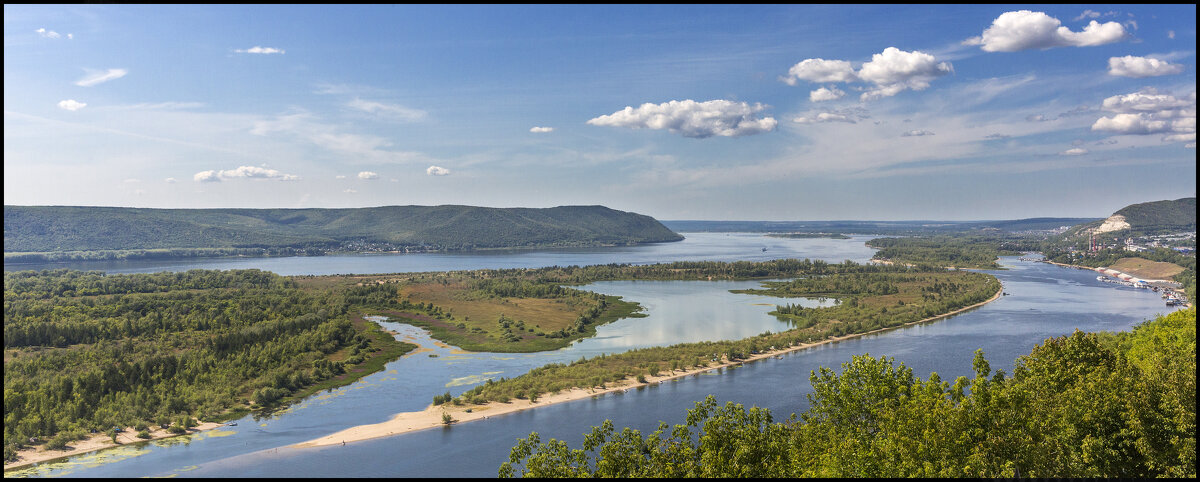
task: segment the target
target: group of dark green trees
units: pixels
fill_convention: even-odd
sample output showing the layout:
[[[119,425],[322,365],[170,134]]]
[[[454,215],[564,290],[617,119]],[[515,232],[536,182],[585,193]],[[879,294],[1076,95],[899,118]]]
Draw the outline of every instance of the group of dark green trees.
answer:
[[[731,403],[720,406],[711,396],[688,412],[685,423],[671,427],[664,423],[649,436],[628,428],[617,432],[609,420],[585,435],[581,450],[555,439],[543,443],[536,432],[518,442],[499,471],[500,476],[569,477],[1140,477],[1196,477],[1195,308],[1144,322],[1129,333],[1076,333],[1047,340],[1016,361],[1013,375],[992,371],[981,350],[975,354],[975,378],[960,377],[951,384],[933,373],[925,380],[915,377],[911,369],[888,358],[863,355],[843,364],[840,374],[825,367],[809,376],[814,389],[808,411],[778,423],[767,409]]]
[[[206,271],[125,275],[61,270],[6,272],[4,300],[4,440],[6,461],[27,442],[48,440],[66,432],[76,438],[94,432],[191,416],[211,421],[233,409],[269,405],[301,389],[344,374],[350,365],[363,361],[366,353],[395,348],[392,337],[372,337],[354,326],[348,316],[352,308],[393,302],[397,298],[394,286],[358,286],[345,289],[303,290],[291,279],[256,270]],[[331,361],[332,354],[349,350],[350,359]]]

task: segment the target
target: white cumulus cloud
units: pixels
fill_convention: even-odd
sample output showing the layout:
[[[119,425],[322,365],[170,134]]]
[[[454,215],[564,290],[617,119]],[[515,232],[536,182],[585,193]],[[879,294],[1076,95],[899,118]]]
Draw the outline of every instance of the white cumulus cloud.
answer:
[[[953,72],[953,67],[947,62],[938,62],[933,55],[918,51],[907,52],[893,47],[889,47],[881,53],[874,54],[871,61],[864,64],[858,73],[859,78],[876,84],[877,88],[862,95],[863,100],[894,95],[906,89],[922,90],[928,87],[930,81]]]
[[[1145,112],[1154,112],[1171,115],[1175,110],[1192,106],[1194,116],[1195,98],[1177,98],[1172,95],[1144,93],[1139,92],[1130,94],[1114,96],[1105,99],[1102,103],[1102,108],[1109,111],[1122,113]]]
[[[548,133],[553,131],[554,129],[553,127],[549,127],[535,126],[530,129],[530,133]]]
[[[600,116],[587,121],[589,125],[635,128],[664,129],[690,138],[705,138],[713,136],[735,137],[769,132],[776,127],[777,121],[771,117],[757,118],[755,114],[765,109],[765,105],[723,100],[698,102],[690,100],[672,101],[660,104],[646,103],[635,109],[629,106],[612,114]]]
[[[1161,139],[1166,142],[1181,142],[1194,141],[1196,129],[1196,107],[1195,90],[1183,98],[1149,91],[1115,96],[1107,98],[1102,102],[1102,109],[1116,113],[1110,117],[1101,117],[1090,127],[1094,131],[1104,131],[1122,135],[1142,135],[1167,134]]]
[[[928,88],[932,80],[954,72],[950,62],[940,62],[932,55],[919,51],[904,51],[894,47],[889,47],[876,54],[856,72],[849,61],[841,60],[807,59],[793,66],[782,80],[791,85],[796,85],[798,80],[806,80],[812,82],[865,82],[875,86],[861,95],[861,101],[893,96],[905,90],[922,90]],[[810,100],[815,102],[840,98],[845,93],[835,88],[830,89],[823,87],[810,93]]]
[[[798,80],[805,80],[811,82],[851,82],[857,80],[857,76],[849,61],[841,60],[828,60],[816,58],[807,59],[796,64],[789,69],[788,76],[782,80],[790,85],[796,85]]]
[[[437,166],[432,165],[426,169],[426,174],[434,176],[444,176],[450,174],[450,170]]]
[[[1109,75],[1139,78],[1178,74],[1183,71],[1183,66],[1171,63],[1158,59],[1134,56],[1130,55],[1122,57],[1111,57],[1108,62],[1109,66]]]
[[[299,180],[298,176],[283,173],[276,170],[253,166],[242,166],[231,170],[209,170],[196,173],[193,177],[194,181],[199,182],[218,182],[226,180],[239,179],[271,179],[283,181],[290,181]]]
[[[369,171],[363,171],[357,174],[357,178],[364,180],[372,180],[380,178],[377,173]]]
[[[1107,131],[1122,134],[1155,134],[1169,132],[1170,124],[1164,120],[1155,120],[1149,116],[1141,113],[1131,114],[1116,114],[1112,117],[1101,117],[1090,127],[1094,131]]]
[[[60,101],[57,105],[59,108],[70,111],[75,111],[79,110],[83,108],[88,104],[80,102],[71,99]]]
[[[92,86],[98,84],[123,77],[128,73],[126,69],[113,68],[103,71],[97,71],[89,69],[85,69],[89,74],[75,82],[76,85],[86,87]]]
[[[1069,27],[1062,26],[1059,20],[1044,13],[1027,10],[1004,12],[993,21],[992,25],[985,30],[980,37],[973,37],[963,43],[969,45],[980,45],[983,50],[989,52],[1011,52],[1034,49],[1047,49],[1056,47],[1073,46],[1081,47],[1102,45],[1119,41],[1127,37],[1124,27],[1118,22],[1107,22],[1102,24],[1093,20],[1079,32],[1071,31]]]
[[[815,102],[834,100],[838,99],[844,96],[845,92],[835,87],[829,88],[823,87],[810,92],[810,101]]]
[[[1087,154],[1089,151],[1084,148],[1074,148],[1064,151],[1060,152],[1059,155],[1068,156],[1075,156]]]
[[[271,47],[266,47],[256,46],[249,49],[238,49],[234,52],[240,53],[263,54],[283,54],[286,52],[284,50]]]

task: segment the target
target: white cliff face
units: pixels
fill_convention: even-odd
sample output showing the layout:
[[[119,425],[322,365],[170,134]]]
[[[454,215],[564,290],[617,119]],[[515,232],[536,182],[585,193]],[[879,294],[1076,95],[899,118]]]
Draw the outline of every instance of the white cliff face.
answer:
[[[1125,217],[1121,215],[1113,215],[1104,221],[1101,226],[1095,228],[1093,232],[1097,234],[1125,229],[1130,229],[1130,224],[1125,221]]]

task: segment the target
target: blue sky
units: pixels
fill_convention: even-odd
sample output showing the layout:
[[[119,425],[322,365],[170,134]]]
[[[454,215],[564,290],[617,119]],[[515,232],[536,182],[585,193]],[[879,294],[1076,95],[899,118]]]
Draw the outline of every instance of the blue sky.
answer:
[[[4,5],[4,204],[201,208],[224,207],[280,208],[458,204],[499,207],[543,207],[598,204],[666,219],[757,220],[973,220],[1052,216],[1101,217],[1132,203],[1195,196],[1196,9],[1195,5],[677,6],[264,6]]]

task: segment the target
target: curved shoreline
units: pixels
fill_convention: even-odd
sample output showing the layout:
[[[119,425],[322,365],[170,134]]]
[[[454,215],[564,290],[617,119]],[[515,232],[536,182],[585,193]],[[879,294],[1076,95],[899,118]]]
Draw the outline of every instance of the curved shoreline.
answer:
[[[336,445],[396,435],[443,426],[443,414],[450,414],[454,425],[548,405],[582,399],[599,395],[657,384],[661,382],[760,360],[821,345],[933,321],[948,317],[983,306],[998,299],[1003,295],[1004,289],[1002,284],[995,294],[988,300],[932,317],[860,333],[845,335],[756,354],[744,360],[724,362],[718,365],[686,370],[669,371],[663,375],[646,377],[646,382],[642,383],[627,379],[600,390],[578,387],[539,397],[537,402],[531,402],[527,399],[519,399],[504,403],[492,401],[482,405],[431,405],[421,411],[398,413],[388,420],[380,423],[356,426],[319,438],[291,445],[291,447],[319,447]]]
[[[117,437],[122,442],[114,444],[107,434],[96,434],[87,439],[73,442],[68,445],[69,450],[49,450],[44,448],[34,447],[24,449],[17,451],[20,459],[15,462],[5,464],[4,471],[19,469],[36,464],[111,448],[198,433],[204,431],[225,426],[225,423],[207,422],[198,425],[181,434],[175,434],[163,429],[157,429],[150,433],[151,437],[147,439],[136,438],[136,429],[127,426]]]

